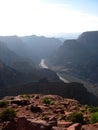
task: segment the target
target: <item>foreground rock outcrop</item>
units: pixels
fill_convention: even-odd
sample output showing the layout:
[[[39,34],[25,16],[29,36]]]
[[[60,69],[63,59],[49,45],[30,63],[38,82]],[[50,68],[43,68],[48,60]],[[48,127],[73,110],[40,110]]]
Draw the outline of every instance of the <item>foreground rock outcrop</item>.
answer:
[[[36,94],[33,94],[29,95],[21,95],[14,97],[12,96],[3,98],[0,102],[0,130],[97,130],[98,128],[98,123],[93,124],[89,124],[89,119],[91,114],[89,110],[90,108],[86,105],[84,106],[80,104],[77,100],[71,99],[65,99],[59,96],[55,95],[48,95]]]

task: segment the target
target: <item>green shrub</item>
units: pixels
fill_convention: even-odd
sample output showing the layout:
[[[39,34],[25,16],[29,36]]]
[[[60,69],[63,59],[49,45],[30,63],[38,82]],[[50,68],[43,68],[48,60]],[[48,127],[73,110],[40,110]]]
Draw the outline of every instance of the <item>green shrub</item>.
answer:
[[[83,123],[83,115],[82,114],[77,112],[73,112],[72,114],[68,116],[67,120],[72,122],[75,123]]]
[[[14,120],[14,118],[16,115],[16,113],[14,109],[10,108],[5,110],[0,114],[0,119],[3,121],[10,121]]]
[[[89,108],[89,112],[93,113],[98,112],[98,107],[95,107],[93,106]]]
[[[46,97],[41,101],[45,104],[54,105],[54,100],[51,98]]]
[[[94,123],[98,122],[98,112],[94,112],[96,113],[92,113],[90,118],[89,123],[93,124]]]
[[[8,101],[0,101],[0,107],[7,107],[9,103]]]
[[[28,99],[30,98],[30,95],[26,94],[20,96],[23,98]]]

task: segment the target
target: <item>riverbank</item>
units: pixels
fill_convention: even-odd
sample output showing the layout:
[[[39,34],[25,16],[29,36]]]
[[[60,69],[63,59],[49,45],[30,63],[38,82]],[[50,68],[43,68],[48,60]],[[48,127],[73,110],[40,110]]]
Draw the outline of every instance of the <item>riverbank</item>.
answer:
[[[41,59],[41,61],[39,65],[41,68],[49,69],[49,67],[45,64],[45,60],[43,59]],[[61,80],[65,83],[68,83],[71,82],[61,76],[59,73],[56,73],[60,80]]]
[[[94,84],[91,83],[83,80],[77,77],[73,76],[72,75],[65,72],[59,72],[61,71],[57,72],[59,71],[55,71],[59,77],[59,79],[63,81],[64,83],[77,82],[84,84],[85,88],[91,93],[92,93],[98,97],[98,92],[97,88],[94,87]],[[45,64],[45,60],[43,59],[42,59],[39,65],[41,68],[44,68],[49,69],[47,68],[51,69]]]
[[[98,91],[97,86],[95,89],[94,84],[91,83],[78,78],[79,77],[75,77],[67,73],[66,72],[62,73],[59,72],[58,74],[62,77],[70,82],[78,82],[84,84],[85,88],[87,88],[87,90],[91,93],[92,93],[97,96],[98,96]]]

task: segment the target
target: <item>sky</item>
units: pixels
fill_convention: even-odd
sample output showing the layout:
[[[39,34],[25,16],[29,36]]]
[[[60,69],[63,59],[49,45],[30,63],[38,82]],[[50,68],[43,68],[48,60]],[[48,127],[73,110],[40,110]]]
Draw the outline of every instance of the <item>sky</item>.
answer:
[[[32,34],[39,35],[48,35],[62,33],[74,33],[88,31],[98,30],[98,0],[0,0],[0,35],[17,35],[21,36],[28,35],[34,35]]]

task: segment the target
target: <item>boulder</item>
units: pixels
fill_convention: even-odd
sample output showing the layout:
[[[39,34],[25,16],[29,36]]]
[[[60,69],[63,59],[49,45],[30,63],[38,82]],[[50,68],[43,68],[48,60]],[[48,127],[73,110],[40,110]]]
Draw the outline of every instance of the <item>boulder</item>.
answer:
[[[17,123],[13,122],[7,121],[9,122],[5,122],[0,130],[16,130],[17,129],[16,124]]]
[[[67,128],[56,127],[52,127],[52,129],[50,130],[67,130]]]
[[[13,100],[12,99],[11,104],[16,104],[22,106],[29,105],[30,104],[29,100],[20,99],[18,100]]]
[[[31,119],[27,119],[23,117],[22,117],[18,119],[17,124],[17,130],[50,130],[52,128],[52,124],[50,122],[50,124],[43,120],[37,120]]]
[[[59,121],[58,120],[58,125],[57,123],[58,127],[68,127],[73,124],[72,123],[72,122]]]
[[[98,130],[98,123],[94,123],[96,124],[92,124],[84,125],[82,126],[81,130]]]
[[[67,130],[81,130],[81,124],[80,123],[76,123],[67,128]],[[92,128],[92,130],[93,130],[93,129]]]
[[[32,105],[31,104],[30,110],[34,113],[41,112],[42,111],[40,107]]]

